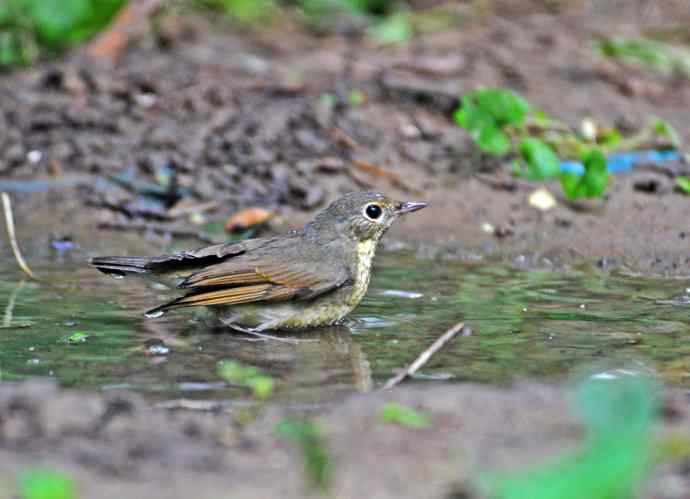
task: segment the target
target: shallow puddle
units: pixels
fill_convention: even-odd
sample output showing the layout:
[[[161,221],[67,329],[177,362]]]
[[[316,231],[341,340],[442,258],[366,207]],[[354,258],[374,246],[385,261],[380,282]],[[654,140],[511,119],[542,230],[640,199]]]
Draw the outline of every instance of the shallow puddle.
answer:
[[[548,380],[561,379],[580,365],[606,359],[639,362],[657,371],[667,383],[689,387],[690,379],[690,280],[642,277],[589,269],[564,273],[538,270],[525,271],[503,266],[416,260],[410,253],[380,254],[368,295],[345,325],[298,335],[302,339],[318,340],[296,344],[252,341],[214,328],[204,315],[191,312],[171,313],[159,319],[144,319],[142,312],[171,294],[157,285],[134,277],[115,281],[77,262],[31,261],[44,283],[25,281],[8,257],[0,270],[0,380],[14,380],[36,375],[53,376],[68,388],[135,389],[154,399],[223,399],[227,404],[240,403],[249,396],[245,390],[225,384],[216,373],[217,362],[229,358],[270,372],[277,380],[276,398],[294,404],[318,404],[346,391],[372,389],[407,364],[452,324],[463,321],[474,330],[471,336],[458,337],[418,373],[417,380],[472,381],[499,384],[526,377]]]

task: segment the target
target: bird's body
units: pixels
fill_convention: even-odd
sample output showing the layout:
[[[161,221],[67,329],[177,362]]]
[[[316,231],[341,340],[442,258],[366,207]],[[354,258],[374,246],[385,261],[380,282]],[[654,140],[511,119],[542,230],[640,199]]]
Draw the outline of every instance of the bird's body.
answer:
[[[358,305],[368,289],[372,264],[378,241],[398,215],[422,208],[424,203],[397,203],[378,193],[351,193],[335,202],[303,228],[278,237],[253,239],[240,242],[215,245],[193,251],[155,257],[101,257],[92,259],[91,264],[103,272],[119,275],[132,274],[149,274],[176,279],[179,287],[188,291],[185,295],[148,312],[147,317],[157,317],[172,308],[202,305],[212,306],[223,323],[237,330],[257,332],[266,330],[297,329],[332,325],[338,322]]]

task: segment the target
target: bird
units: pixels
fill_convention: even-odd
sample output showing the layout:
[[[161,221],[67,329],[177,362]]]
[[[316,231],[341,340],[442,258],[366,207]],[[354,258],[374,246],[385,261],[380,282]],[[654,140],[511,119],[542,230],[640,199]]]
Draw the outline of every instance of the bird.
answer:
[[[259,334],[264,331],[294,330],[336,325],[360,303],[368,289],[374,256],[380,239],[397,219],[404,215],[425,208],[425,202],[398,202],[378,192],[351,192],[334,201],[301,229],[294,229],[283,235],[217,244],[194,250],[158,256],[105,256],[91,258],[89,263],[101,272],[121,278],[128,274],[143,275],[172,280],[184,294],[144,313],[147,318],[160,317],[169,310],[188,307],[207,306],[213,309],[221,323],[236,331]]]

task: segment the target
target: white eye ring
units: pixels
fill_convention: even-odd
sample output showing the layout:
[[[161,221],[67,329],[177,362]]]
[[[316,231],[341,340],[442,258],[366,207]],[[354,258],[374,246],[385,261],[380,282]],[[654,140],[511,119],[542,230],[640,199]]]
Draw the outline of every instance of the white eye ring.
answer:
[[[374,222],[379,223],[383,220],[384,212],[383,208],[379,204],[375,203],[370,203],[364,207],[362,212],[365,218],[369,220]]]

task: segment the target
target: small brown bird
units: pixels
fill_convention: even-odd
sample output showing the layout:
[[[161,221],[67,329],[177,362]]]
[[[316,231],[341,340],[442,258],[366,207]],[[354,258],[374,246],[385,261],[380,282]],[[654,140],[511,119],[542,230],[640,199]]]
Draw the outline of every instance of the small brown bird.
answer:
[[[95,257],[89,262],[102,272],[119,276],[130,274],[150,274],[160,277],[172,277],[187,293],[146,313],[146,317],[158,317],[169,309],[204,305],[213,307],[223,323],[236,330],[256,333],[269,330],[309,328],[335,324],[356,307],[366,293],[370,279],[372,261],[380,238],[399,216],[424,208],[427,204],[415,202],[397,202],[377,192],[353,192],[345,195],[333,203],[303,228],[278,237],[250,239],[242,242],[218,244],[192,251],[153,257]]]

